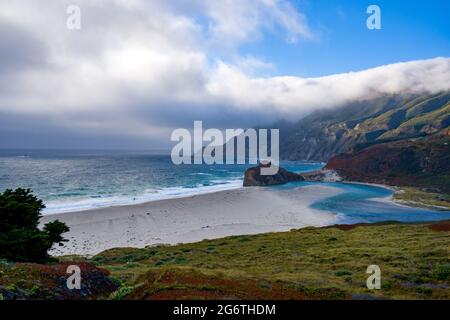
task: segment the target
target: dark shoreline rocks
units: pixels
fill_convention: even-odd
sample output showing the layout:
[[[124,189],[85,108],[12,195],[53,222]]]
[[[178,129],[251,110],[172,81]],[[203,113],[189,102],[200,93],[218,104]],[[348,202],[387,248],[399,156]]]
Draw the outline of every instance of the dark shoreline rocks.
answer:
[[[261,175],[261,169],[271,164],[260,164],[256,167],[253,167],[246,170],[244,177],[243,187],[263,186],[280,185],[295,181],[305,181],[302,175],[296,173],[290,172],[283,168],[279,167],[278,172],[274,175]]]
[[[342,181],[342,178],[338,175],[336,171],[323,169],[299,174],[288,171],[286,169],[279,167],[278,169],[278,173],[274,175],[261,175],[261,168],[268,165],[266,164],[260,164],[256,167],[253,167],[246,170],[244,177],[243,187],[265,186],[280,185],[285,184],[291,182],[306,181],[313,182],[337,182]]]

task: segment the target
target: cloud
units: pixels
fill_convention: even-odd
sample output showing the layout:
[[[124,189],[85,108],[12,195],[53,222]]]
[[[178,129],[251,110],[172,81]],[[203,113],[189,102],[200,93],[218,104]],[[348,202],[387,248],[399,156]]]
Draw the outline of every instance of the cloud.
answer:
[[[46,64],[45,57],[46,59],[46,48],[36,39],[30,34],[20,28],[20,27],[0,21],[0,43],[5,44],[0,51],[0,73],[4,74],[7,72],[15,71],[13,72],[21,71],[26,68],[31,68]]]
[[[257,109],[266,114],[276,117],[299,117],[308,112],[319,109],[333,108],[352,101],[369,99],[388,94],[402,93],[406,94],[428,92],[436,92],[450,89],[450,58],[436,58],[433,59],[392,64],[362,71],[347,73],[315,78],[283,77],[261,78],[251,78],[236,67],[220,63],[207,88],[210,95],[218,96],[229,104],[238,106],[242,109]]]
[[[285,37],[288,42],[296,42],[301,38],[313,38],[313,35],[307,23],[305,16],[295,8],[290,2],[283,0],[264,0],[242,1],[238,0],[206,1],[196,1],[199,5],[205,9],[205,13],[209,20],[207,31],[214,41],[221,44],[231,46],[244,42],[260,38],[264,29],[272,30],[277,27],[285,30]]]
[[[290,42],[305,41],[314,38],[305,16],[288,1],[276,0],[231,1],[183,0],[166,1],[160,0],[46,0],[45,4],[35,1],[17,0],[3,4],[0,13],[0,44],[2,48],[0,67],[0,111],[3,140],[13,139],[19,128],[24,127],[29,135],[40,135],[46,127],[45,135],[70,136],[72,141],[77,134],[87,140],[99,136],[118,141],[117,136],[127,137],[131,140],[163,140],[169,143],[170,129],[182,126],[192,126],[192,120],[202,119],[207,127],[246,127],[269,122],[282,117],[297,118],[315,109],[333,107],[351,100],[368,98],[387,93],[447,90],[450,85],[450,59],[442,58],[389,65],[364,71],[318,78],[272,77],[264,74],[276,69],[275,65],[258,57],[239,54],[241,44],[261,40],[268,31]],[[72,32],[66,28],[66,7],[71,4],[79,5],[82,13],[82,30]],[[16,127],[14,133],[6,129]]]

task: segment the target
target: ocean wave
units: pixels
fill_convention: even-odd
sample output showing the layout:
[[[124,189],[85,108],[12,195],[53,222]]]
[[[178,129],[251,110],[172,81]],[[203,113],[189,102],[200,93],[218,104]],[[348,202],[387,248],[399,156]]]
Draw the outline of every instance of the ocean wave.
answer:
[[[43,214],[46,215],[69,212],[85,211],[87,210],[105,207],[128,205],[168,199],[179,198],[211,193],[221,191],[237,189],[242,187],[242,180],[233,179],[231,180],[219,180],[222,182],[212,185],[205,186],[203,185],[197,185],[197,187],[191,188],[183,186],[171,187],[162,188],[158,190],[154,189],[148,189],[143,193],[139,195],[132,195],[120,196],[116,195],[100,196],[91,196],[81,199],[76,199],[56,200],[47,202],[46,207],[43,211]]]

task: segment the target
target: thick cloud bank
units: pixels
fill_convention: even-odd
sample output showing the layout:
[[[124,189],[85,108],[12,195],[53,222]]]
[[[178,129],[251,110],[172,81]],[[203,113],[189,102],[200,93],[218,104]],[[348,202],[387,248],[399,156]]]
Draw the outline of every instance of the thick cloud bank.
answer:
[[[352,100],[369,98],[388,93],[450,90],[450,58],[444,58],[393,64],[368,70],[318,78],[280,77],[261,77],[259,71],[272,69],[273,65],[256,57],[239,55],[239,46],[262,37],[265,30],[281,33],[284,40],[289,42],[308,41],[316,37],[308,24],[307,18],[287,1],[276,0],[232,1],[195,1],[93,0],[65,1],[61,0],[33,1],[17,0],[3,3],[0,14],[0,129],[4,142],[7,136],[41,133],[46,137],[68,135],[72,137],[119,136],[124,139],[145,138],[168,140],[172,128],[192,125],[192,120],[204,120],[205,126],[226,127],[249,126],[285,117],[295,119],[315,109],[332,108]],[[66,29],[67,8],[70,3],[81,7],[81,30]]]

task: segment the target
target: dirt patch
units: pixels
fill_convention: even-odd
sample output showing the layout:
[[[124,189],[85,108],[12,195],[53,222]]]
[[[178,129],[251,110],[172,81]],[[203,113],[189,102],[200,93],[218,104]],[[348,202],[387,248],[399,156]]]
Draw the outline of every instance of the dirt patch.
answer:
[[[331,299],[338,296],[345,297],[344,293],[338,290],[327,289],[311,291],[301,287],[294,288],[293,285],[281,282],[272,282],[251,278],[242,278],[236,279],[224,278],[217,276],[209,276],[194,270],[166,270],[164,271],[155,271],[148,273],[146,281],[132,292],[125,297],[125,299],[154,300],[167,299],[174,300],[197,299],[217,299],[221,300],[228,299],[253,300],[288,300]]]
[[[385,221],[387,222],[369,223],[364,223],[348,224],[344,224],[329,226],[323,228],[336,228],[343,231],[348,231],[354,229],[358,227],[366,227],[383,226],[388,225],[399,224],[399,222],[393,221]]]
[[[364,226],[361,224],[342,224],[344,225],[339,225],[333,226],[336,228],[343,231],[348,231],[356,228],[357,227]]]
[[[109,272],[90,263],[82,262],[66,262],[62,263],[49,264],[19,263],[12,263],[1,266],[0,271],[1,276],[0,281],[1,292],[4,298],[8,300],[23,299],[44,300],[85,300],[108,297],[110,293],[116,290],[118,286],[109,277]],[[71,274],[67,274],[67,268],[71,265],[75,265],[79,267],[81,272],[81,289],[76,289],[72,290],[67,287],[67,280]]]
[[[445,222],[440,222],[432,224],[429,225],[428,228],[434,231],[439,232],[449,232],[450,230],[450,221],[443,221]]]

